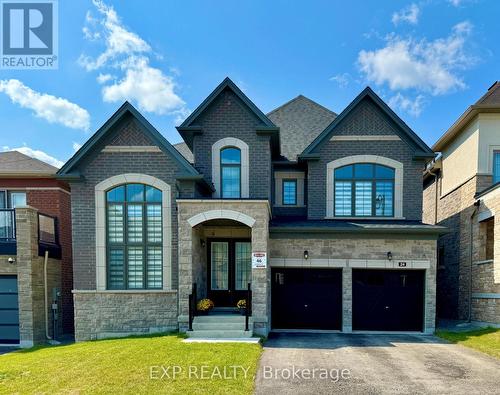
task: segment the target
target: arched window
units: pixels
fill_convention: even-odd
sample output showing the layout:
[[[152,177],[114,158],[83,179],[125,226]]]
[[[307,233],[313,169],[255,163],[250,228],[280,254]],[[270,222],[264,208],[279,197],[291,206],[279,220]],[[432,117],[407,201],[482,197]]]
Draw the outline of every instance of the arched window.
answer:
[[[158,189],[148,185],[140,184],[125,184],[116,187],[106,192],[106,223],[107,289],[162,289],[162,274],[162,192]]]
[[[232,147],[229,147],[221,149],[220,154],[221,184],[222,198],[241,198],[241,152],[239,148]]]
[[[336,168],[334,172],[334,209],[335,217],[340,217],[344,216],[349,217],[353,216],[358,217],[394,217],[394,199],[395,169],[390,167],[371,163],[358,163]]]

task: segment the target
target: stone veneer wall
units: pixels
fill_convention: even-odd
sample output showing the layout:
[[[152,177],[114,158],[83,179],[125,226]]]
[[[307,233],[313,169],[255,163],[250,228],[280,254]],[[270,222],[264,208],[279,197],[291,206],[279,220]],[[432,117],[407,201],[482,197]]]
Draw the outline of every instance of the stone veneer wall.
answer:
[[[74,291],[75,311],[75,341],[83,341],[125,336],[133,334],[142,334],[172,331],[177,330],[177,291]]]
[[[383,268],[396,269],[395,264],[398,260],[404,260],[409,263],[406,269],[420,269],[427,266],[425,278],[425,333],[433,333],[435,328],[436,276],[436,240],[419,239],[371,238],[349,238],[329,237],[308,239],[303,236],[294,238],[270,238],[270,247],[271,265],[282,266],[281,259],[285,267],[297,267],[336,268],[341,267],[343,271],[343,332],[351,332],[352,328],[352,268]],[[387,251],[393,252],[393,262],[387,260]],[[304,250],[308,251],[309,257],[306,261],[302,255]]]
[[[438,248],[442,250],[443,261],[438,269],[437,278],[438,293],[437,298],[438,318],[469,319],[469,299],[471,295],[471,320],[500,323],[500,299],[487,296],[500,293],[500,284],[494,280],[495,269],[494,262],[484,262],[481,229],[478,214],[484,211],[500,212],[500,198],[492,199],[487,203],[483,202],[473,219],[472,232],[473,240],[472,253],[472,296],[470,292],[471,266],[470,258],[471,246],[471,216],[474,211],[475,194],[483,190],[491,184],[491,175],[476,175],[445,195],[441,197],[440,178],[437,183],[438,193],[438,211],[437,224],[448,227],[451,232],[440,237],[438,243]],[[424,191],[423,216],[425,222],[434,224],[434,195],[436,186],[435,182],[430,182]],[[495,260],[500,262],[500,236],[495,235],[496,253]],[[500,217],[495,222],[496,232],[500,232]],[[500,265],[496,265],[498,269],[500,272]]]

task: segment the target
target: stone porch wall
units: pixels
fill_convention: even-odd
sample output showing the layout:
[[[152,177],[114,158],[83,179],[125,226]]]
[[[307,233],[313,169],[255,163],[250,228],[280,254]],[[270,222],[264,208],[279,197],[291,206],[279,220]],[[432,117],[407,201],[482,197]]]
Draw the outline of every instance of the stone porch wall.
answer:
[[[92,291],[73,291],[75,311],[75,341],[83,341],[100,339],[112,337],[121,337],[136,334],[143,334],[172,331],[177,330],[177,291]]]
[[[436,301],[436,240],[418,239],[412,239],[340,238],[336,235],[308,239],[302,236],[291,238],[271,238],[269,247],[272,266],[313,268],[343,268],[343,320],[342,331],[347,332],[352,332],[352,268],[379,268],[396,269],[397,262],[403,260],[407,262],[407,269],[425,269],[425,309],[424,332],[433,333],[435,329]],[[387,261],[387,254],[390,250],[393,256],[393,261]],[[306,261],[303,257],[304,250],[308,251],[309,257]]]
[[[44,286],[44,257],[38,255],[38,211],[30,207],[16,208],[16,227],[17,255],[11,256],[0,256],[0,275],[17,275],[18,291],[19,315],[20,345],[24,347],[30,347],[36,344],[47,342],[45,330],[45,316],[44,307],[45,303]],[[48,302],[47,306],[49,336],[53,338],[52,308],[52,291],[55,287],[61,291],[61,263],[60,259],[54,259],[49,257],[47,264],[47,286]],[[58,321],[57,334],[62,334],[62,316],[59,302]],[[8,258],[14,258],[13,264],[8,262]]]
[[[236,201],[224,200],[177,200],[178,210],[179,238],[179,328],[182,332],[188,329],[189,297],[193,284],[200,276],[200,269],[195,260],[200,254],[199,248],[200,242],[198,238],[202,235],[196,227],[199,223],[192,226],[188,221],[197,215],[210,212],[210,216],[202,217],[206,220],[215,219],[228,219],[244,223],[239,214],[252,218],[251,230],[252,252],[268,252],[269,224],[270,210],[268,200],[240,200]],[[269,263],[267,269],[252,269],[252,312],[254,332],[258,334],[267,335],[270,328],[270,268]]]

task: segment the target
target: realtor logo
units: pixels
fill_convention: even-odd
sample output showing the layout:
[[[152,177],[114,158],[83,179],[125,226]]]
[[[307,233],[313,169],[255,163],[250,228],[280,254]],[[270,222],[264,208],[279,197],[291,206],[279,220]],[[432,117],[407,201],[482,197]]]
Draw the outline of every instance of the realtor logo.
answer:
[[[57,0],[0,0],[0,21],[2,34],[0,68],[17,69],[55,69],[58,65],[58,57]]]

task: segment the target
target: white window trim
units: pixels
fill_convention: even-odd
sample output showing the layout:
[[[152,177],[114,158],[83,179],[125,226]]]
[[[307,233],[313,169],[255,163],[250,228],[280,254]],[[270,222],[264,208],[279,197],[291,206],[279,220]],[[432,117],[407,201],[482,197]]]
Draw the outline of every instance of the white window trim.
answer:
[[[334,173],[335,169],[347,165],[359,163],[373,163],[387,166],[395,169],[394,200],[394,217],[369,217],[372,219],[403,219],[403,178],[404,174],[403,169],[404,168],[402,163],[392,159],[380,156],[372,155],[354,155],[332,161],[327,164],[326,212],[326,218],[346,218],[344,217],[334,217],[334,184],[335,186]],[[365,218],[363,217],[355,217],[358,218]]]
[[[106,191],[118,185],[132,183],[139,183],[152,186],[162,191],[162,229],[163,245],[162,249],[163,257],[163,290],[172,290],[172,236],[171,213],[171,187],[163,181],[155,177],[143,174],[128,173],[111,177],[101,182],[95,186],[96,233],[95,237],[96,243],[96,289],[99,291],[105,291],[107,286],[106,275],[107,268],[106,255]],[[150,290],[141,290],[147,292]],[[129,290],[122,290],[126,292]]]
[[[241,198],[249,198],[249,147],[244,141],[231,137],[226,137],[215,142],[212,147],[212,181],[215,187],[214,198],[221,198],[220,161],[220,152],[223,148],[230,147],[235,147],[240,149],[241,153]]]

